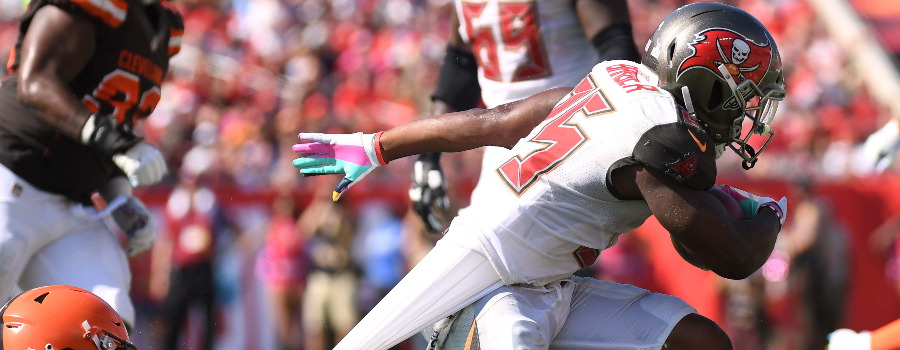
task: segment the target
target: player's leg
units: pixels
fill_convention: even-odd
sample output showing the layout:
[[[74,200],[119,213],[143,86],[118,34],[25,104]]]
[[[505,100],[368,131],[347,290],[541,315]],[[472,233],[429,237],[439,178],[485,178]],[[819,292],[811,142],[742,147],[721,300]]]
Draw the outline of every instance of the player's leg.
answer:
[[[19,280],[20,285],[24,290],[47,285],[69,285],[85,289],[95,294],[111,305],[119,314],[129,327],[134,325],[135,317],[135,310],[129,295],[131,277],[127,258],[115,235],[103,224],[102,220],[73,214],[73,209],[67,221],[72,225],[68,233],[50,243],[35,253]]]
[[[4,166],[0,165],[0,302],[4,303],[16,294],[15,291],[18,280],[35,251],[55,238],[53,223],[57,222],[57,216],[66,209],[65,201],[58,196],[48,194],[33,187],[26,183]]]
[[[364,349],[385,349],[400,342],[450,314],[479,299],[502,284],[498,275],[487,259],[477,252],[442,241],[416,265],[370,313],[366,315],[338,345],[335,350]]]
[[[548,349],[551,341],[564,323],[569,312],[574,283],[567,281],[550,283],[543,287],[524,285],[503,286],[485,296],[461,311],[448,331],[445,340],[435,343],[435,348],[444,350],[473,349],[507,350]],[[426,332],[426,341],[433,342],[432,332]]]
[[[700,316],[692,316],[697,312],[681,299],[668,295],[651,293],[646,290],[632,286],[588,278],[573,277],[572,281],[576,283],[567,320],[551,343],[550,349],[661,349],[664,345],[666,350],[679,349],[696,349],[725,350],[731,348],[727,337],[714,323]]]
[[[699,349],[722,350],[732,350],[732,344],[728,336],[716,323],[709,319],[698,314],[688,314],[678,322],[666,339],[664,348],[667,350],[682,350]]]

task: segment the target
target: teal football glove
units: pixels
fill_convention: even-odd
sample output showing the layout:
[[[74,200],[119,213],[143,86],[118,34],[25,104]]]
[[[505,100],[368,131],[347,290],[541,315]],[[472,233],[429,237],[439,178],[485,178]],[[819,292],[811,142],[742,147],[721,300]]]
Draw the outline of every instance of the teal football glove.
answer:
[[[293,145],[292,149],[297,153],[312,154],[293,160],[293,166],[301,169],[301,173],[305,176],[310,176],[326,174],[341,174],[345,176],[334,189],[333,200],[337,201],[343,193],[379,166],[387,164],[380,155],[380,138],[383,132],[375,134],[364,134],[360,133],[344,134],[300,133],[299,139],[313,142]]]
[[[727,185],[715,185],[713,186],[720,189],[737,200],[743,210],[745,215],[745,219],[749,219],[755,217],[759,210],[763,207],[767,206],[772,208],[778,216],[780,225],[783,226],[786,218],[787,200],[784,196],[780,201],[776,201],[772,198],[759,196],[753,194]]]

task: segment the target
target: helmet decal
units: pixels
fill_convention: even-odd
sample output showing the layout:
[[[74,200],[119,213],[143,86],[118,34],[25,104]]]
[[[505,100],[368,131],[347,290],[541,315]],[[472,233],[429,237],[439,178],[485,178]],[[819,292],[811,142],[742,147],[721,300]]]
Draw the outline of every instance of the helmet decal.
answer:
[[[718,66],[724,64],[738,84],[743,81],[749,79],[758,85],[769,68],[772,56],[771,47],[768,42],[764,43],[757,43],[734,31],[723,28],[710,28],[694,35],[694,39],[690,44],[693,54],[682,62],[678,71],[678,77],[689,69],[698,68],[706,68],[719,76]]]

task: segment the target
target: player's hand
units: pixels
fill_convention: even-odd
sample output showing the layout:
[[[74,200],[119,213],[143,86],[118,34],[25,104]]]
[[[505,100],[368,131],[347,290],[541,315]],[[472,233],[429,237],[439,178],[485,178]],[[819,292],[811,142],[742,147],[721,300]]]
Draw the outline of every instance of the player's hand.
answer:
[[[134,256],[149,249],[153,244],[156,237],[155,220],[144,204],[137,197],[120,195],[109,204],[110,209],[109,214],[122,233],[130,239],[128,241],[127,252],[129,256]]]
[[[871,350],[871,335],[867,332],[858,333],[849,329],[838,329],[828,335],[829,344],[827,345],[826,350]]]
[[[154,147],[144,142],[140,142],[133,146],[123,153],[113,155],[112,160],[125,173],[132,185],[136,187],[152,185],[160,181],[164,177],[167,172],[167,166],[164,158],[161,152]]]
[[[124,131],[115,121],[112,116],[107,115],[93,114],[86,122],[82,129],[80,142],[85,145],[93,148],[110,157],[117,166],[124,171],[133,186],[146,186],[159,182],[167,172],[165,160],[161,153],[154,147],[142,141],[142,139],[129,132]]]
[[[882,172],[892,165],[900,148],[900,121],[893,119],[880,129],[869,136],[865,142],[863,148],[863,155],[868,166],[870,166],[877,172]]]
[[[441,232],[443,229],[443,223],[432,211],[433,209],[446,210],[449,206],[449,201],[446,192],[446,179],[440,164],[440,153],[427,153],[419,156],[418,160],[414,164],[411,187],[409,191],[409,195],[416,213],[420,215],[424,222],[427,230],[434,232]]]
[[[780,224],[782,227],[786,219],[787,207],[787,198],[785,197],[778,201],[776,201],[772,198],[755,195],[746,191],[735,188],[728,185],[715,185],[714,188],[717,188],[728,194],[737,200],[744,212],[745,219],[749,219],[755,217],[760,209],[764,207],[769,207],[773,209],[779,217]]]
[[[328,174],[340,174],[345,176],[334,189],[333,200],[337,201],[342,194],[380,165],[385,165],[378,153],[380,149],[379,141],[381,134],[366,134],[360,133],[346,134],[300,133],[298,137],[302,140],[314,142],[297,144],[292,147],[295,152],[308,155],[293,160],[293,166],[301,169],[301,173],[305,176]]]

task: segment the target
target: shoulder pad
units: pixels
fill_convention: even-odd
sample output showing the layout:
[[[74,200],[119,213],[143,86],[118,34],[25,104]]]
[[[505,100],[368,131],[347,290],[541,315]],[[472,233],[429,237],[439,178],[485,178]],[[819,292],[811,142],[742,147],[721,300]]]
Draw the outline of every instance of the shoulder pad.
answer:
[[[50,3],[62,8],[70,7],[69,5],[74,5],[74,7],[99,20],[113,29],[117,28],[125,21],[127,14],[129,5],[127,0],[54,0]]]
[[[717,174],[715,145],[712,140],[699,125],[688,113],[679,107],[678,111],[681,115],[675,122],[656,125],[645,132],[635,146],[633,155],[639,163],[667,174],[688,187],[697,190],[707,190],[715,184]]]
[[[170,30],[168,54],[171,57],[180,52],[181,45],[184,32],[184,24],[183,19],[179,11],[167,1],[164,0],[159,2],[163,8],[166,15],[170,17]]]

